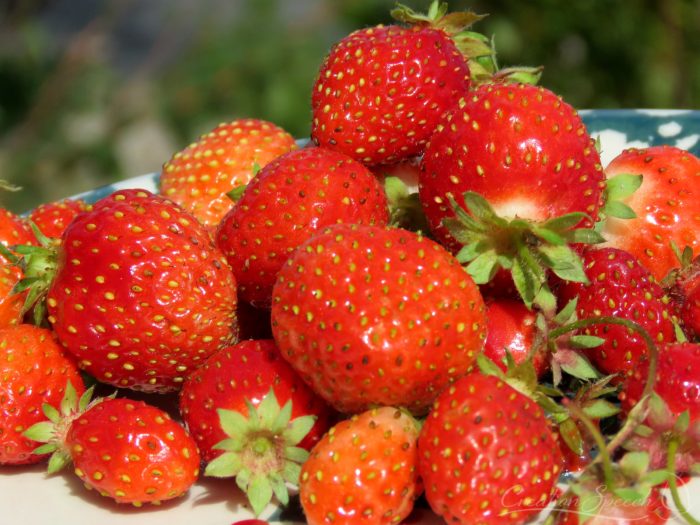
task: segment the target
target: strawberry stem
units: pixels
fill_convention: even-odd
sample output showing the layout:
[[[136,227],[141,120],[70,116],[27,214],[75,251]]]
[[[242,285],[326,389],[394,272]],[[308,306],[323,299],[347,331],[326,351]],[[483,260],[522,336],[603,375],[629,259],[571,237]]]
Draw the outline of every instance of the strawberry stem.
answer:
[[[669,443],[667,454],[668,483],[672,499],[679,513],[688,524],[693,525],[700,525],[700,521],[696,520],[687,509],[681,500],[679,494],[676,476],[675,459],[679,444],[679,440],[674,437]]]

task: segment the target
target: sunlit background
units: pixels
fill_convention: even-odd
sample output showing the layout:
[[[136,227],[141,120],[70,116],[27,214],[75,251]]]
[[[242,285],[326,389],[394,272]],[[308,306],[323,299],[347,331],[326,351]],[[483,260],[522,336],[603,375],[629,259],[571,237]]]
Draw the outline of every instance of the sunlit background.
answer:
[[[299,137],[309,136],[310,92],[318,67],[330,45],[354,29],[391,21],[389,14],[393,0],[0,0],[0,178],[22,186],[21,193],[0,192],[0,204],[17,212],[119,179],[156,171],[173,153],[219,122],[241,117],[258,117],[275,122]],[[449,2],[452,9],[469,9],[490,15],[475,28],[495,38],[501,65],[545,65],[544,84],[577,108],[700,108],[700,2],[696,0],[477,0]],[[429,1],[407,1],[406,5],[425,10]]]

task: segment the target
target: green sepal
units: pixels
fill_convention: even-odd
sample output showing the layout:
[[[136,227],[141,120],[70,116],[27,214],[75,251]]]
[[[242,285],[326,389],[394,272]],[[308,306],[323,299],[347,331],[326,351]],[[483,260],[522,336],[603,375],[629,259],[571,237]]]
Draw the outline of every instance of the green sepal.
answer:
[[[617,200],[629,197],[637,191],[641,186],[643,182],[643,176],[639,174],[622,173],[610,178],[606,180],[605,197],[609,200]]]
[[[681,343],[688,342],[688,339],[682,328],[678,322],[674,319],[672,321],[674,329],[674,334],[676,341],[676,342]]]
[[[637,217],[636,213],[631,207],[624,203],[620,201],[611,201],[606,204],[605,209],[605,213],[607,216],[622,219],[632,219]]]
[[[296,445],[302,441],[309,433],[316,421],[316,417],[311,415],[298,417],[291,421],[285,434],[287,438],[287,443],[290,445]]]
[[[488,357],[482,353],[477,355],[477,365],[481,373],[485,375],[489,375],[498,377],[501,379],[505,380],[505,374],[501,368],[492,360]]]
[[[589,282],[585,273],[581,259],[576,252],[566,245],[557,246],[547,245],[539,246],[539,253],[543,256],[542,261],[559,277],[567,281],[585,283]]]
[[[480,254],[470,262],[466,267],[467,272],[470,274],[476,284],[484,284],[489,282],[494,276],[498,268],[498,254],[493,250],[489,250]]]
[[[252,508],[255,515],[259,516],[272,499],[273,493],[272,485],[268,477],[260,475],[260,476],[253,476],[248,485],[247,491]],[[284,498],[288,503],[288,497]],[[279,502],[284,504],[284,500]]]
[[[690,415],[688,410],[684,410],[678,417],[674,425],[673,431],[677,434],[683,434],[687,432],[690,426]]]
[[[620,408],[607,400],[601,399],[597,399],[591,403],[586,404],[582,409],[587,416],[594,419],[602,419],[614,416],[620,412]]]
[[[42,421],[32,425],[23,432],[22,435],[27,438],[41,443],[48,443],[54,435],[54,422],[50,421]],[[34,453],[38,453],[35,450]]]
[[[226,195],[232,202],[237,203],[242,197],[247,187],[247,184],[243,184],[238,186],[237,186],[230,190]]]
[[[567,302],[567,303],[555,316],[553,320],[556,325],[562,325],[566,323],[571,322],[575,320],[576,310],[578,300],[578,296],[577,296]]]
[[[605,238],[601,233],[594,229],[589,229],[579,228],[577,229],[569,230],[565,235],[566,240],[570,243],[577,244],[584,244],[591,245],[600,244],[606,242]]]
[[[624,502],[630,503],[636,505],[643,505],[647,500],[652,491],[651,487],[641,484],[643,485],[636,485],[632,487],[623,487],[615,489],[615,495]]]
[[[56,450],[50,457],[48,462],[47,473],[50,474],[54,474],[58,472],[64,468],[71,463],[71,459],[68,454],[60,450]]]
[[[619,461],[619,466],[626,479],[633,481],[639,481],[648,470],[650,463],[650,455],[646,452],[635,452],[627,452]]]
[[[575,352],[572,352],[573,356],[572,357],[571,362],[560,362],[561,368],[570,375],[579,379],[587,380],[601,378],[600,374],[585,357]]]
[[[569,340],[570,346],[580,349],[588,349],[597,347],[601,345],[605,342],[605,339],[596,336],[586,335],[573,335]]]
[[[663,484],[667,482],[670,474],[668,470],[663,469],[656,470],[647,472],[642,476],[640,481],[645,484],[649,486],[657,486]]]
[[[249,421],[246,417],[239,412],[225,409],[217,409],[217,413],[219,416],[219,422],[221,427],[225,434],[234,438],[243,434],[244,434],[248,427]]]

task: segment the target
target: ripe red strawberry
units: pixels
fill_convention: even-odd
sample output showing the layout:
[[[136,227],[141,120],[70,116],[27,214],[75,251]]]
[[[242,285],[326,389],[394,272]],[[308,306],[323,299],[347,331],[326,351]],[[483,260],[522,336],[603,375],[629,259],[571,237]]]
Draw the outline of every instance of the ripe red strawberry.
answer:
[[[79,365],[101,382],[139,390],[164,392],[179,389],[187,374],[216,350],[234,343],[236,336],[236,301],[235,280],[220,251],[214,246],[208,233],[192,216],[170,201],[144,190],[122,190],[114,193],[97,202],[91,211],[78,216],[65,231],[59,251],[58,267],[47,296],[49,319],[61,342],[78,360]]]
[[[700,159],[688,152],[675,147],[663,145],[640,149],[628,149],[612,160],[604,171],[608,179],[621,174],[631,174],[642,175],[642,186],[623,201],[637,214],[636,218],[624,220],[609,217],[602,231],[610,245],[630,252],[642,262],[660,282],[678,263],[671,241],[680,247],[689,246],[697,256],[700,251],[700,236],[698,232],[698,218],[700,214],[700,182],[697,175],[700,171]]]
[[[78,199],[66,199],[64,200],[43,204],[32,210],[29,216],[29,220],[33,222],[38,227],[42,234],[50,238],[60,238],[66,228],[76,215],[88,210],[89,206],[85,201]]]
[[[54,453],[49,462],[49,473],[54,473],[72,461],[75,472],[88,488],[97,490],[101,495],[112,498],[117,502],[140,506],[144,503],[157,503],[184,495],[198,478],[200,460],[195,443],[188,433],[164,411],[144,402],[121,398],[104,398],[89,402],[90,391],[78,400],[74,392],[69,392],[61,406],[61,412],[55,409],[45,411],[52,419],[34,426],[27,433],[47,443],[42,449]]]
[[[296,148],[296,142],[291,135],[272,123],[256,119],[240,119],[226,123],[222,123],[179,152],[163,165],[160,180],[160,192],[182,206],[210,229],[214,229],[234,204],[226,194],[238,186],[247,184],[253,176],[257,165],[262,167],[277,156]]]
[[[538,376],[542,376],[549,369],[549,363],[546,346],[542,345],[538,350],[532,353],[533,345],[537,343],[538,333],[538,328],[536,324],[537,313],[527,308],[523,302],[512,299],[501,298],[495,299],[486,299],[487,336],[484,347],[484,354],[498,365],[502,370],[506,371],[506,352],[510,353],[515,363],[522,363],[531,357],[533,365]]]
[[[594,144],[577,112],[557,95],[546,89],[529,85],[485,84],[460,100],[459,107],[443,116],[426,149],[420,175],[420,197],[431,228],[441,242],[455,250],[459,245],[442,223],[444,218],[455,216],[448,197],[459,200],[465,191],[475,192],[485,197],[499,216],[541,221],[573,212],[585,212],[595,221],[601,201],[604,178],[599,156]]]
[[[672,271],[662,282],[666,288],[674,310],[677,314],[684,331],[688,337],[696,339],[700,338],[700,256],[692,258],[691,252],[688,248],[681,256],[681,267]],[[689,260],[683,260],[687,254]]]
[[[36,245],[36,239],[28,225],[18,216],[6,209],[0,208],[0,242],[6,249],[18,245]],[[0,262],[9,262],[4,253],[0,253]]]
[[[573,283],[564,284],[559,291],[560,297],[564,302],[578,295],[577,314],[579,319],[604,316],[612,316],[627,319],[640,325],[658,342],[675,340],[674,327],[668,307],[668,299],[660,285],[634,256],[622,250],[611,248],[589,249],[583,254],[584,268],[590,284],[583,286]],[[603,338],[605,342],[598,346],[585,350],[585,354],[600,371],[606,374],[629,375],[648,355],[648,349],[643,337],[623,326],[602,323],[587,329],[586,333]]]
[[[405,9],[399,9],[398,17],[411,25],[407,27],[396,25],[371,27],[353,32],[334,45],[321,67],[312,91],[312,139],[319,145],[335,149],[370,165],[391,163],[421,153],[442,113],[451,108],[470,88],[470,71],[467,60],[451,37],[479,18],[471,13],[447,15],[445,10],[435,11],[434,17],[422,16]]]
[[[239,298],[260,307],[270,307],[272,290],[277,274],[290,254],[304,241],[326,227],[337,223],[362,224],[385,226],[389,220],[387,198],[381,185],[372,173],[360,163],[345,155],[325,148],[305,148],[280,156],[261,170],[249,184],[237,204],[223,219],[216,234],[216,242],[225,255],[234,272],[238,285]]]
[[[41,408],[43,403],[58,405],[64,395],[67,383],[71,383],[80,394],[85,390],[77,367],[64,353],[49,330],[30,325],[22,324],[0,329],[0,465],[15,465],[35,463],[44,460],[46,456],[31,453],[40,444],[22,435],[24,431],[44,418]]]
[[[644,422],[644,429],[640,429],[626,445],[630,449],[647,451],[651,457],[652,468],[662,468],[666,466],[669,442],[674,436],[679,442],[679,447],[675,458],[676,470],[678,474],[690,473],[694,464],[700,463],[700,344],[686,342],[661,344],[657,372],[657,377],[654,389],[656,396],[650,403],[650,409]],[[626,414],[641,399],[648,373],[648,361],[639,365],[631,376],[626,379],[619,395],[623,410]],[[681,429],[677,423],[680,417],[686,411],[688,419]]]
[[[392,407],[382,407],[361,413],[339,423],[314,447],[309,458],[303,465],[300,481],[300,498],[308,525],[373,523],[382,524],[398,523],[408,516],[420,491],[420,484],[416,467],[417,451],[418,425],[410,415]]]
[[[484,304],[477,287],[452,256],[436,243],[406,230],[354,225],[338,225],[329,228],[300,246],[280,272],[273,293],[272,318],[273,335],[283,355],[319,395],[341,412],[356,413],[376,405],[403,406],[415,413],[424,413],[440,391],[467,371],[482,348],[485,335]]]
[[[316,443],[330,426],[331,409],[311,391],[280,355],[273,340],[248,340],[218,351],[207,359],[205,363],[189,375],[180,393],[180,412],[187,427],[197,444],[203,460],[208,462],[223,452],[214,447],[228,436],[220,426],[217,410],[224,409],[245,413],[249,402],[256,408],[272,388],[280,404],[292,403],[292,419],[308,414],[315,418],[314,426],[299,444],[301,448],[309,449]],[[255,437],[260,438],[260,432]]]
[[[532,520],[553,498],[561,467],[561,456],[542,409],[532,399],[517,391],[498,378],[475,372],[462,377],[439,396],[424,424],[418,440],[418,469],[425,485],[425,495],[432,509],[449,523],[474,524],[519,524]]]
[[[13,293],[14,288],[23,276],[22,271],[16,266],[2,260],[2,256],[0,254],[0,327],[4,327],[14,325],[18,325],[22,320],[22,311],[26,293]]]

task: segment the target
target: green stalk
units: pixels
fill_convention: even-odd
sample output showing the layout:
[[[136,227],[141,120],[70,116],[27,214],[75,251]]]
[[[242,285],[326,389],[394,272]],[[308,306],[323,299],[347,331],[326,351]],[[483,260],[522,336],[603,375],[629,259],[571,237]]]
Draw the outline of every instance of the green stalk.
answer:
[[[680,498],[675,472],[675,458],[679,444],[678,439],[674,437],[669,444],[667,455],[667,468],[669,476],[668,482],[673,501],[678,511],[686,522],[690,525],[700,525],[700,521],[697,520],[692,516],[683,503]]]

